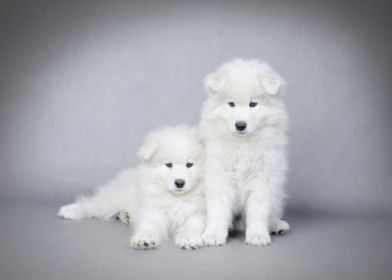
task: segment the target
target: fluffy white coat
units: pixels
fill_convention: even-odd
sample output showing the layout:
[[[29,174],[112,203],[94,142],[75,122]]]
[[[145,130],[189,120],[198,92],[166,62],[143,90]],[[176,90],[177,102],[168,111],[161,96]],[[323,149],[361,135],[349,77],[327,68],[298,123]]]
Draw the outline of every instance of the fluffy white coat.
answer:
[[[176,246],[185,249],[196,249],[202,246],[201,234],[205,226],[205,203],[203,178],[204,164],[204,149],[196,128],[183,126],[166,127],[151,132],[146,138],[139,150],[138,155],[142,161],[137,168],[128,170],[120,174],[110,182],[100,188],[91,196],[80,196],[75,203],[63,206],[59,211],[58,215],[63,218],[76,220],[90,217],[94,217],[106,220],[118,215],[120,219],[126,222],[131,221],[134,226],[134,233],[130,240],[130,246],[141,249],[149,249],[157,247],[170,235],[174,235]]]
[[[271,241],[270,233],[282,234],[289,229],[289,225],[281,219],[283,212],[284,186],[287,168],[285,147],[287,142],[285,134],[288,122],[286,110],[281,98],[281,89],[285,82],[267,63],[251,60],[236,59],[221,66],[207,76],[205,80],[205,84],[208,96],[202,110],[200,127],[202,136],[206,145],[206,161],[205,172],[207,215],[207,225],[203,235],[204,245],[213,246],[223,245],[226,241],[229,227],[246,227],[246,243],[259,246],[269,245]]]

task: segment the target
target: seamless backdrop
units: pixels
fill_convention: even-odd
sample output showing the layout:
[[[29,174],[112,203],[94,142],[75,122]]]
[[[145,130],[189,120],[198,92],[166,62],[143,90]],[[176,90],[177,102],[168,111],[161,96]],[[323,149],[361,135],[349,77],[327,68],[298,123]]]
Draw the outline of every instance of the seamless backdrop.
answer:
[[[391,75],[392,71],[392,8],[390,1],[308,0],[291,1],[157,0],[130,1],[78,0],[0,0],[0,280],[69,279],[160,279],[219,280],[242,279],[389,280],[391,275],[392,245],[392,109]],[[256,58],[269,62],[288,82],[285,99],[290,114],[289,147],[290,169],[287,186],[289,197],[286,218],[292,227],[288,235],[273,238],[273,244],[265,248],[246,246],[241,232],[230,237],[226,246],[189,252],[174,248],[172,241],[167,241],[161,248],[149,252],[132,250],[127,247],[130,228],[118,223],[105,223],[91,219],[80,222],[62,220],[55,216],[59,206],[69,202],[79,193],[88,193],[121,170],[137,163],[136,151],[148,131],[159,126],[182,123],[197,124],[205,95],[202,82],[205,75],[223,62],[235,57]]]
[[[148,131],[160,125],[183,123],[197,124],[204,95],[202,81],[204,76],[222,62],[237,57],[263,59],[273,65],[288,81],[286,100],[291,119],[289,155],[291,165],[287,188],[289,195],[288,208],[330,212],[368,212],[391,213],[392,209],[392,135],[391,131],[392,101],[390,81],[392,69],[390,51],[392,47],[391,8],[387,1],[108,1],[2,1],[0,15],[0,188],[1,198],[68,200],[75,192],[86,192],[112,176],[119,170],[136,163],[135,151]]]

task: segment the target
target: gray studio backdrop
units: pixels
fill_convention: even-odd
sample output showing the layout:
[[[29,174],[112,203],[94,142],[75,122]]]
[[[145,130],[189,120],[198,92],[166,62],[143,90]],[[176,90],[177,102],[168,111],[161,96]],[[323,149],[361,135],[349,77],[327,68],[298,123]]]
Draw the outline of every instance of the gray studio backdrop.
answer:
[[[0,194],[2,200],[54,201],[59,204],[69,200],[77,193],[88,192],[123,168],[136,164],[135,151],[148,131],[161,125],[182,123],[197,124],[204,95],[202,84],[203,77],[221,63],[234,57],[259,58],[270,62],[288,81],[286,100],[291,117],[290,172],[287,186],[289,211],[321,211],[337,213],[392,213],[392,183],[391,80],[392,67],[390,51],[392,47],[391,7],[380,1],[244,1],[1,1],[0,12]]]

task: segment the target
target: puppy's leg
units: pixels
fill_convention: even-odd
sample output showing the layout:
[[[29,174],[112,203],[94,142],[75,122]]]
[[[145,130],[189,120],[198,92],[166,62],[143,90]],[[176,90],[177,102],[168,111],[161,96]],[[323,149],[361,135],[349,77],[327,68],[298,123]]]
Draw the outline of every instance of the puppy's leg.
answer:
[[[115,204],[113,204],[104,197],[96,194],[96,195],[85,197],[84,196],[77,199],[75,203],[69,204],[61,207],[58,213],[58,216],[65,219],[75,220],[79,220],[87,218],[98,218],[104,220],[108,220],[114,216],[119,210],[119,207]]]
[[[203,243],[201,236],[205,226],[205,219],[204,215],[200,214],[196,214],[189,217],[180,228],[175,238],[175,245],[180,248],[189,250],[190,249],[194,250],[202,247]]]
[[[132,182],[134,182],[134,170],[128,170],[128,171],[121,173],[108,183],[100,188],[92,196],[80,196],[74,203],[66,205],[59,209],[58,216],[66,219],[77,220],[94,217],[104,220],[108,220],[121,210],[125,210],[130,214],[132,205],[131,200],[132,200],[133,190]]]
[[[149,211],[143,210],[142,215],[136,218],[135,224],[135,231],[134,235],[130,238],[129,245],[134,248],[139,249],[147,250],[148,249],[153,249],[157,247],[161,244],[162,240],[168,236],[168,222],[166,217],[163,212],[155,211]]]
[[[207,203],[208,214],[207,215],[207,225],[205,230],[202,236],[204,245],[209,246],[221,246],[225,244],[227,239],[229,227],[230,227],[232,216],[232,208],[228,199],[227,199],[223,193],[222,196],[218,198],[210,198]]]
[[[206,187],[207,185],[206,193],[207,215],[207,223],[206,228],[202,236],[204,245],[209,246],[221,246],[225,244],[228,235],[228,231],[231,224],[233,207],[235,198],[235,194],[231,186],[231,184],[224,174],[217,177],[212,174],[208,176],[214,176],[213,178],[209,177],[206,178]]]
[[[286,233],[290,228],[289,224],[285,221],[280,218],[283,216],[284,208],[284,200],[285,194],[284,196],[283,188],[278,186],[282,186],[282,184],[278,185],[275,185],[275,191],[273,195],[271,196],[272,200],[271,201],[271,209],[269,221],[269,231],[271,234],[278,235],[282,235]]]
[[[247,225],[246,234],[246,243],[259,246],[265,246],[271,244],[271,238],[269,234],[270,230],[269,226],[279,229],[288,230],[288,224],[280,222],[283,212],[283,201],[284,195],[283,188],[286,176],[286,171],[287,167],[285,153],[282,146],[273,148],[265,152],[263,156],[262,165],[258,171],[255,179],[248,183],[247,189],[253,190],[249,195],[246,207],[246,221]],[[277,133],[281,133],[281,131],[274,131]]]
[[[62,218],[67,219],[74,220],[78,220],[83,219],[88,217],[88,216],[80,203],[76,202],[74,203],[62,206],[59,210],[57,215]]]
[[[245,242],[248,244],[258,246],[266,246],[271,244],[271,239],[268,228],[268,223],[270,212],[270,195],[268,191],[258,190],[254,190],[249,196],[246,207],[246,234]]]

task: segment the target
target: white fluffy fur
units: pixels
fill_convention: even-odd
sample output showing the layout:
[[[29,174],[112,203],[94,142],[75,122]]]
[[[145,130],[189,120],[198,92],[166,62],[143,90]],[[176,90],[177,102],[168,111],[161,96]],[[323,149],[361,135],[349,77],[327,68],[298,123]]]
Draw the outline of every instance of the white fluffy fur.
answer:
[[[205,174],[207,206],[207,225],[203,235],[204,244],[210,246],[223,245],[226,241],[228,230],[233,224],[233,219],[239,216],[243,219],[246,229],[246,243],[259,246],[265,246],[271,243],[270,233],[283,233],[289,229],[289,225],[281,219],[283,212],[284,186],[287,168],[285,147],[287,142],[285,133],[288,122],[288,118],[285,107],[281,99],[281,90],[285,82],[268,64],[254,60],[246,60],[236,59],[221,66],[206,77],[205,84],[208,96],[203,106],[200,127],[202,136],[206,144],[206,169]],[[245,131],[238,131],[235,125],[236,121],[243,121],[247,123]],[[250,107],[250,102],[258,103],[255,107]]]
[[[170,234],[174,235],[176,246],[186,249],[195,249],[202,246],[201,234],[205,226],[205,208],[204,187],[202,179],[204,167],[204,148],[200,140],[196,129],[185,126],[161,128],[150,133],[146,138],[138,153],[142,161],[137,168],[128,170],[122,173],[106,185],[101,187],[94,195],[86,197],[82,195],[75,203],[64,206],[60,209],[58,215],[63,218],[76,220],[91,217],[95,217],[103,219],[109,219],[117,214],[121,220],[128,222],[128,218],[134,225],[134,234],[130,240],[130,246],[141,249],[149,249],[159,246],[164,239],[168,238]],[[176,179],[182,179],[186,182],[183,188],[178,188],[174,183]],[[186,163],[194,163],[190,168]],[[168,167],[169,162],[172,166]]]

